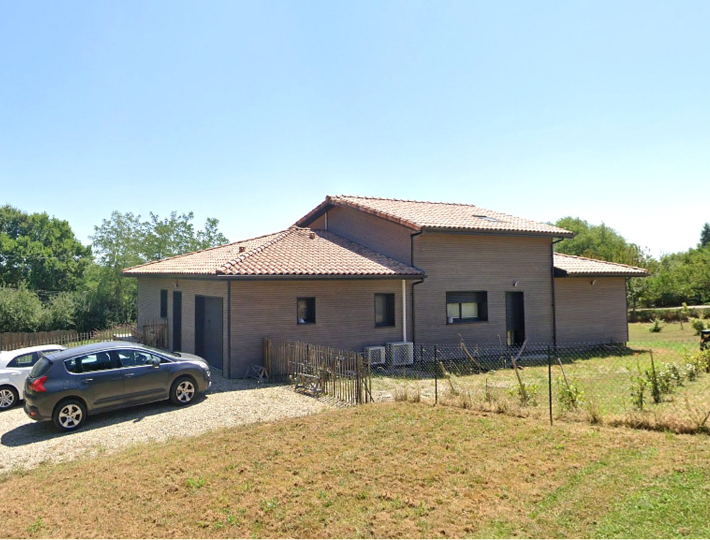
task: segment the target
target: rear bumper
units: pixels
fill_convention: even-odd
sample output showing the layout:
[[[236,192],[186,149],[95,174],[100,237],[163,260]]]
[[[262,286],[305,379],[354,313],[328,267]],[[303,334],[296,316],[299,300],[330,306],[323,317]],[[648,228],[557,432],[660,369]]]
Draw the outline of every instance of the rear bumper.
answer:
[[[23,409],[29,418],[36,421],[44,421],[51,420],[51,414],[42,411],[38,406],[32,405],[25,401]]]

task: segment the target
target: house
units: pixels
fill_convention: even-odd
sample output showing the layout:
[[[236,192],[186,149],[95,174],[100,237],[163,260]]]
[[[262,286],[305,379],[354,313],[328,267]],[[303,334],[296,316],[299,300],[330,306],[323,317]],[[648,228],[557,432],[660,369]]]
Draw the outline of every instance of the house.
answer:
[[[523,343],[624,342],[628,339],[626,319],[626,279],[647,273],[640,268],[553,253],[554,241],[573,236],[570,231],[470,205],[347,196],[330,196],[286,231],[124,269],[125,276],[138,278],[139,326],[161,316],[168,319],[171,348],[199,354],[230,377],[242,377],[250,366],[261,364],[264,336],[358,350],[391,342],[446,343],[465,337],[470,343],[515,345]]]

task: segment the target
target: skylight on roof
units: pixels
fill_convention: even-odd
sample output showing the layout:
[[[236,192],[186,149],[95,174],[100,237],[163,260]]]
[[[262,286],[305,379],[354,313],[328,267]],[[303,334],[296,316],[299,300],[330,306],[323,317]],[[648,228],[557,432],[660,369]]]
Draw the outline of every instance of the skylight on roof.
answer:
[[[482,215],[477,215],[475,214],[471,217],[473,217],[485,220],[491,222],[498,222],[500,221],[496,218],[490,216]]]

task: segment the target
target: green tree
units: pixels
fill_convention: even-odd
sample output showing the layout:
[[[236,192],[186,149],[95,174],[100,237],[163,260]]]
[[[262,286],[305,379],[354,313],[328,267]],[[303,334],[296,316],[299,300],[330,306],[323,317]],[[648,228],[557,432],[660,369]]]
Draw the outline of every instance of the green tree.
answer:
[[[63,291],[75,290],[92,258],[90,248],[84,246],[77,240],[67,222],[55,218],[51,218],[45,213],[28,214],[5,204],[0,209],[0,285],[17,288],[23,283],[29,290]]]
[[[122,272],[126,268],[151,261],[228,243],[227,238],[218,231],[218,219],[207,218],[204,229],[196,231],[192,222],[194,218],[193,213],[183,214],[171,213],[166,219],[150,212],[149,220],[142,220],[140,215],[116,212],[94,229],[94,234],[90,239],[99,264],[87,272],[82,296],[77,299],[77,326],[83,329],[102,328],[116,323],[135,320],[137,305],[137,280],[124,278]]]
[[[564,217],[556,221],[556,226],[575,232],[575,237],[556,243],[554,248],[557,252],[586,257],[613,262],[643,267],[648,263],[650,258],[638,245],[628,242],[618,232],[602,223],[601,225],[593,225],[579,218]]]
[[[710,223],[706,222],[703,227],[701,233],[699,245],[699,248],[704,248],[710,245]]]

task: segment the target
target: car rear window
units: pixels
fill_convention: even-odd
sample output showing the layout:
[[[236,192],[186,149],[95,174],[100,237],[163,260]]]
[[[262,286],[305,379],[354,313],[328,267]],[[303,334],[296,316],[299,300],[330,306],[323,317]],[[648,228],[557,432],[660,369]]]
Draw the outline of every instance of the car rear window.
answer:
[[[41,376],[45,374],[51,368],[52,362],[48,359],[42,356],[39,360],[32,368],[29,375],[32,378],[36,378]]]

